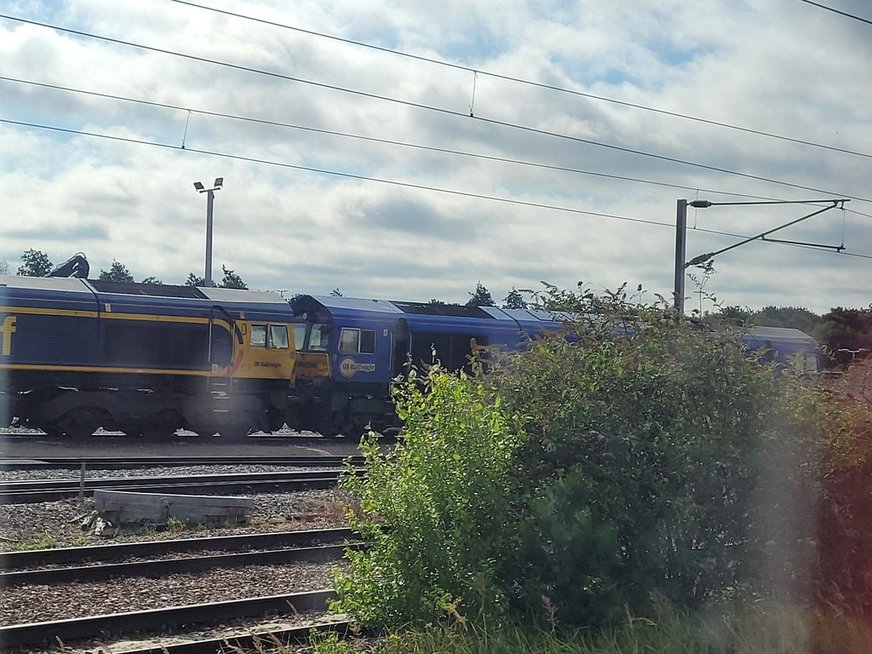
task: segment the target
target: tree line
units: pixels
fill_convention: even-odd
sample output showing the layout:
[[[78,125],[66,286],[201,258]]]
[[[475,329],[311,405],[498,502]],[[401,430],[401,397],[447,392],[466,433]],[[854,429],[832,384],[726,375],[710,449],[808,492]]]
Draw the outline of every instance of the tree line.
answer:
[[[16,273],[21,276],[44,277],[49,276],[55,266],[47,254],[39,250],[29,249],[21,254],[21,264]],[[114,259],[108,270],[101,268],[98,279],[102,281],[129,283],[137,282],[135,278],[126,265]],[[247,289],[247,285],[235,271],[222,265],[223,278],[220,283],[212,280],[212,287]],[[204,277],[191,272],[185,281],[185,285],[202,287],[206,285]],[[141,279],[138,283],[153,284],[163,284],[163,281],[154,276],[149,276]],[[0,273],[8,272],[8,263],[0,268]]]
[[[856,308],[836,307],[821,315],[800,307],[777,307],[770,305],[757,310],[732,306],[725,307],[710,315],[711,319],[738,326],[760,325],[798,329],[810,335],[823,347],[831,366],[844,367],[855,361],[866,358],[872,350],[872,305],[866,308]]]

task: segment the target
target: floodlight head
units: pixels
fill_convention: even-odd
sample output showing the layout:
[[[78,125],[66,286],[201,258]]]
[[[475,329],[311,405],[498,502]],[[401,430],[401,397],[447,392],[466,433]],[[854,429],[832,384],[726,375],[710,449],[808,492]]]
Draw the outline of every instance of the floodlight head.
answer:
[[[194,182],[194,188],[198,191],[202,191],[204,190],[204,186],[201,182],[197,181],[198,182]]]
[[[216,189],[221,187],[223,184],[223,177],[219,177],[215,179],[214,186]]]

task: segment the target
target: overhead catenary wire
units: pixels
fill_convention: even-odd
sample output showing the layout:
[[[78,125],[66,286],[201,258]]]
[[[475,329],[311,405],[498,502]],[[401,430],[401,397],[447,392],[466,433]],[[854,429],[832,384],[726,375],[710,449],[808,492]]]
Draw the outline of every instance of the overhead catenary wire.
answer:
[[[174,3],[227,16],[289,30],[304,34],[432,64],[473,73],[476,78],[480,75],[524,85],[649,112],[774,139],[866,158],[872,158],[872,154],[751,128],[618,99],[579,90],[508,75],[425,56],[316,31],[214,7],[207,6],[188,0],[169,0]],[[470,117],[474,113],[470,105]]]
[[[434,112],[539,135],[552,137],[634,155],[768,183],[828,195],[837,195],[865,202],[872,202],[872,198],[851,195],[827,189],[818,188],[719,167],[603,142],[480,116],[469,116],[464,112],[426,104],[297,77],[285,74],[181,52],[146,45],[55,25],[43,22],[0,14],[1,18],[124,46],[186,59],[259,75],[310,85],[321,88]]]
[[[872,20],[871,20],[843,11],[834,8],[811,0],[801,0],[802,2],[846,17],[872,25]]]
[[[510,164],[560,172],[590,176],[681,190],[690,190],[688,185],[653,180],[543,163],[427,145],[301,125],[266,119],[148,100],[36,81],[0,75],[0,80],[26,85],[95,97],[184,112],[186,116],[182,147],[185,147],[189,122],[192,113],[202,115],[314,133],[375,143]],[[783,198],[698,187],[692,187],[696,192],[770,201],[783,201]],[[842,209],[850,213],[871,219],[872,215],[852,209]]]
[[[0,75],[0,81],[6,81],[20,84],[153,107],[180,111],[186,114],[185,132],[182,141],[183,147],[186,142],[188,123],[192,113],[201,115],[302,131],[381,144],[465,157],[561,172],[591,176],[681,190],[689,190],[688,185],[672,183],[601,172],[485,154],[364,135],[241,115],[136,98]],[[693,187],[694,191],[712,194],[767,200],[781,200],[776,198],[723,190]]]
[[[39,124],[37,123],[0,118],[0,124],[6,124],[29,128],[58,132],[183,152],[296,170],[414,189],[521,206],[603,218],[608,219],[675,229],[674,223],[639,218],[530,201],[445,188],[428,185],[324,169],[262,158],[189,147],[135,138]],[[718,235],[745,238],[740,234],[698,228],[697,231]],[[841,251],[840,255],[868,259],[872,259],[872,254]],[[801,244],[778,243],[773,240],[772,244],[812,249]]]

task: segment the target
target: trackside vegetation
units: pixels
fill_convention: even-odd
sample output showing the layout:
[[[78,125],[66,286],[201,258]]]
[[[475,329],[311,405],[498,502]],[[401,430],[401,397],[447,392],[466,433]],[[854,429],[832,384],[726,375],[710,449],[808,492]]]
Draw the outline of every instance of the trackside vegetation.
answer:
[[[862,498],[869,474],[870,410],[863,397],[755,360],[731,331],[712,332],[677,320],[666,308],[630,306],[623,291],[598,297],[548,289],[563,308],[581,317],[563,333],[535,340],[523,353],[490,353],[467,371],[451,375],[436,364],[397,383],[394,395],[405,433],[394,449],[382,450],[374,433],[362,439],[368,476],[345,475],[342,485],[348,498],[350,526],[359,530],[370,547],[348,551],[349,569],[336,573],[334,609],[348,614],[363,627],[387,630],[382,651],[688,652],[851,651],[871,633],[862,619],[872,607],[872,592],[863,580],[872,577],[866,549],[872,530]]]

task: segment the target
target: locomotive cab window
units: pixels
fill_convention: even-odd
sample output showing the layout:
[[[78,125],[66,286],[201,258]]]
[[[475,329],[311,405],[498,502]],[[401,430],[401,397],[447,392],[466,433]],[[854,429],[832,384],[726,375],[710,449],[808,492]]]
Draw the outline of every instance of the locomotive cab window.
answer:
[[[308,349],[312,351],[326,351],[328,347],[330,334],[330,326],[322,323],[317,323],[312,325],[311,331],[309,337]]]
[[[270,325],[270,335],[268,347],[279,349],[289,349],[288,330],[286,325]]]
[[[288,349],[289,345],[287,325],[282,325],[272,324],[268,325],[260,324],[251,324],[251,330],[250,345],[253,347],[259,347],[273,349]]]
[[[258,324],[252,324],[251,327],[250,343],[251,347],[266,347],[267,339],[267,334],[266,325]]]
[[[305,339],[306,331],[306,323],[294,323],[293,327],[294,335],[294,339],[295,349],[299,350],[303,349]]]
[[[373,354],[375,349],[375,332],[372,330],[364,330],[352,328],[343,328],[340,333],[340,338],[339,351],[343,354]]]

